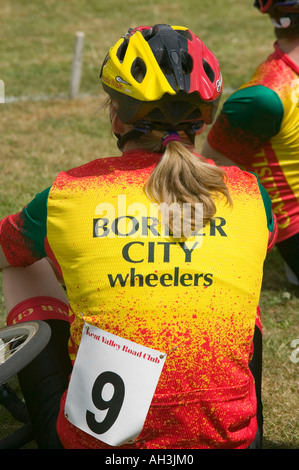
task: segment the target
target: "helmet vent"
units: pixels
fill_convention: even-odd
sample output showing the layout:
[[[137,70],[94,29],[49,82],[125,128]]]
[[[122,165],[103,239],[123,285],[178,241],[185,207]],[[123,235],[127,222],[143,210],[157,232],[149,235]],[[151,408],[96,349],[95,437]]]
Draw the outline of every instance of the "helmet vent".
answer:
[[[181,49],[180,54],[181,60],[183,73],[186,75],[190,75],[193,69],[193,59],[191,55],[185,51]]]
[[[173,68],[171,63],[169,59],[166,50],[163,48],[161,48],[156,51],[155,56],[160,68],[165,75],[171,75],[173,72]]]
[[[142,83],[147,71],[145,63],[141,58],[138,57],[133,61],[131,69],[131,73],[133,77],[138,83]]]
[[[119,47],[117,51],[116,55],[121,63],[122,62],[123,62],[127,49],[128,45],[128,40],[124,39],[124,40],[120,46]]]
[[[143,29],[141,32],[145,40],[148,41],[153,37],[155,36],[156,32],[155,33],[154,28],[149,28],[151,29]]]
[[[205,59],[202,59],[203,67],[205,71],[206,74],[211,82],[212,83],[214,82],[215,78],[215,74],[212,68],[209,64]]]
[[[192,41],[193,39],[191,34],[189,30],[175,30],[176,32],[188,40]]]

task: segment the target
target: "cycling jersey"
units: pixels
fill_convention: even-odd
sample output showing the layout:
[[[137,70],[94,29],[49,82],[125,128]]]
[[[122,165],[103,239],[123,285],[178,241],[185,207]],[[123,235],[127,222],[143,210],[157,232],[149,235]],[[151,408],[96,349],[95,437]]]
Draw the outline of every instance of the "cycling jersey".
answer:
[[[71,337],[70,342],[70,356],[75,361],[84,322],[125,339],[168,354],[142,432],[134,443],[121,446],[128,448],[247,448],[256,436],[256,398],[253,379],[248,367],[262,280],[263,264],[269,244],[273,244],[275,233],[275,219],[272,213],[270,200],[254,174],[242,171],[236,167],[227,167],[227,185],[233,200],[233,208],[221,197],[215,199],[217,208],[215,217],[191,239],[174,239],[161,222],[158,209],[145,195],[144,184],[162,155],[130,150],[119,157],[96,160],[81,167],[59,174],[51,188],[41,193],[19,214],[6,217],[0,224],[0,243],[11,265],[27,265],[44,256],[51,258],[63,276],[70,304]],[[64,448],[105,448],[110,447],[72,425],[64,415],[64,396],[58,421],[58,432]]]
[[[225,102],[222,110],[208,135],[209,144],[219,152],[249,171],[254,171],[259,177],[261,182],[268,192],[273,204],[273,210],[277,217],[279,230],[277,242],[283,241],[299,232],[299,126],[299,67],[276,44],[274,53],[269,56],[267,60],[258,67],[250,81],[245,84]]]

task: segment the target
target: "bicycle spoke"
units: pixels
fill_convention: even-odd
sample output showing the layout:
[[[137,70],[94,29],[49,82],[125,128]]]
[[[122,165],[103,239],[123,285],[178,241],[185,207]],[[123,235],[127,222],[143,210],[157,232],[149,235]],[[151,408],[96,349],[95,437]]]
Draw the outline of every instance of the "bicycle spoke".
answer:
[[[19,345],[19,341],[20,341],[25,338],[26,340],[26,335],[22,335],[20,336],[16,336],[5,343],[1,338],[0,347],[0,364],[4,363],[7,359],[10,356],[15,352],[17,351]],[[14,348],[13,343],[17,341],[18,341],[18,343]]]

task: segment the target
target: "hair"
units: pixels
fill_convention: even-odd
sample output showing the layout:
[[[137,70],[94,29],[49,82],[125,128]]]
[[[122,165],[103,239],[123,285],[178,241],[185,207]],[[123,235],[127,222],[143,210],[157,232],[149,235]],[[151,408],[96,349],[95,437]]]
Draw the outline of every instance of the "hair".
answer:
[[[163,132],[153,129],[150,133],[141,135],[133,140],[138,148],[151,152],[163,154],[161,159],[147,180],[145,186],[146,195],[154,203],[159,205],[162,221],[166,219],[170,232],[174,238],[187,238],[196,233],[212,219],[216,212],[215,199],[221,197],[226,198],[226,203],[232,206],[233,202],[226,184],[226,174],[223,168],[209,164],[204,157],[195,155],[192,151],[195,139],[190,140],[190,136],[184,132],[179,132],[180,141],[169,141],[165,148],[162,142]],[[116,117],[116,113],[108,99],[106,106],[110,106],[110,117],[112,125]],[[190,210],[184,211],[185,204]]]
[[[163,207],[167,206],[167,222],[173,236],[180,238],[182,234],[187,238],[204,226],[212,219],[216,211],[215,197],[222,195],[231,206],[232,202],[226,183],[226,174],[222,168],[209,164],[204,157],[197,156],[188,148],[188,144],[181,141],[170,141],[163,150],[163,156],[147,180],[145,187],[146,193],[150,200],[160,205],[163,220]],[[152,132],[149,136],[138,138],[139,148],[150,147],[149,139],[152,139],[152,150],[158,145]],[[159,138],[158,151],[161,151],[161,132]],[[189,204],[190,211],[184,211],[184,206]],[[141,141],[148,141],[144,146]]]

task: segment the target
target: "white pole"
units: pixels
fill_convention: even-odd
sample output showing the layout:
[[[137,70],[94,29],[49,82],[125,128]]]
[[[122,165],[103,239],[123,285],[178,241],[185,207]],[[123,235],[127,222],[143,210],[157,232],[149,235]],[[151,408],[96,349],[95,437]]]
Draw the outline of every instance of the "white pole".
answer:
[[[81,77],[82,63],[82,58],[84,42],[84,32],[77,32],[75,36],[75,40],[74,51],[72,66],[70,84],[70,98],[76,98],[78,94],[80,86]]]
[[[4,81],[0,79],[0,103],[5,103],[5,88]]]

